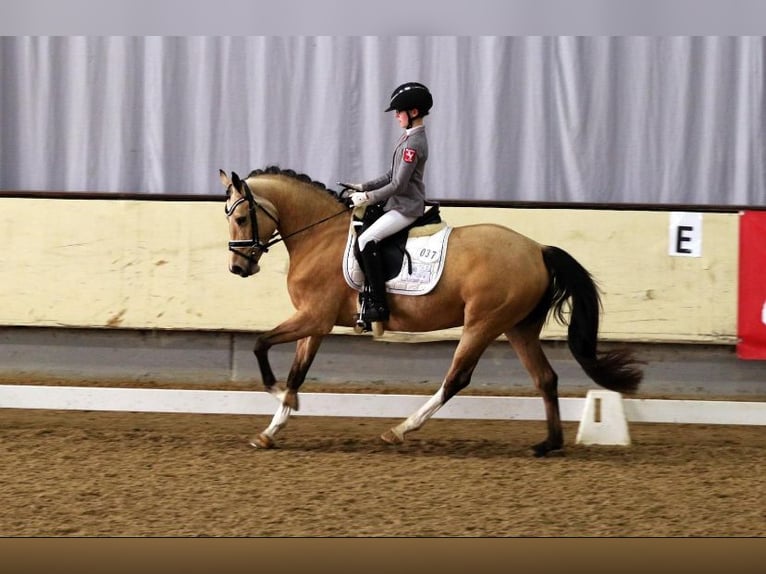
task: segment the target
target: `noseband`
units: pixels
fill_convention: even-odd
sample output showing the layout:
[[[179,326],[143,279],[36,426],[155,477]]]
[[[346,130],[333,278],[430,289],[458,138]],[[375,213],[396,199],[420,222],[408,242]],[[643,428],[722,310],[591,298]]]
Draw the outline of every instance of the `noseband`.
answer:
[[[271,246],[310,229],[327,221],[348,212],[349,207],[344,205],[343,209],[293,232],[283,237],[279,231],[279,220],[261,205],[256,202],[252,193],[245,181],[241,180],[244,191],[243,196],[232,204],[230,208],[225,206],[226,217],[231,217],[237,207],[246,200],[248,204],[248,212],[252,228],[252,238],[243,240],[232,240],[228,241],[229,250],[253,263],[257,261],[254,251],[259,250],[261,254],[266,253]],[[258,231],[258,224],[256,214],[256,208],[260,208],[277,226],[270,239],[265,243],[261,241]],[[240,250],[245,248],[247,251]]]
[[[246,182],[241,181],[245,192],[242,197],[232,204],[230,208],[225,206],[225,212],[227,217],[231,217],[238,206],[246,201],[248,204],[248,212],[251,223],[252,233],[251,239],[235,240],[229,240],[228,245],[229,251],[233,252],[252,262],[256,262],[255,251],[258,250],[262,253],[266,253],[271,246],[282,240],[278,236],[278,230],[275,230],[270,239],[265,243],[260,239],[258,229],[258,221],[256,215],[256,208],[260,208],[278,227],[279,222],[271,213],[262,206],[256,202]]]

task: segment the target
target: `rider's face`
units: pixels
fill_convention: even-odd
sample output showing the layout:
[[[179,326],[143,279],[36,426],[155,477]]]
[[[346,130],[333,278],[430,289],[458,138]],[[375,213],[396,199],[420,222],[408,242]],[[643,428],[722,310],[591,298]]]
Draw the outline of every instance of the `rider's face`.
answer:
[[[395,116],[398,121],[399,126],[406,129],[408,125],[409,121],[409,117],[408,116],[407,111],[401,110],[395,110]]]

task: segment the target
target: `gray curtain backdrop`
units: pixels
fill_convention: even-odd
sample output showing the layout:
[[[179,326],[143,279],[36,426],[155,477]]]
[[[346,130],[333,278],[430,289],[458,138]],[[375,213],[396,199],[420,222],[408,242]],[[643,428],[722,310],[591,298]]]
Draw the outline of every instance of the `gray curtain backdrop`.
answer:
[[[392,88],[405,81],[421,81],[431,88],[436,103],[427,121],[430,155],[426,173],[427,193],[433,199],[679,204],[766,205],[764,60],[766,45],[763,37],[426,37],[66,37],[0,37],[0,189],[9,190],[175,194],[219,194],[218,168],[243,174],[271,163],[293,169],[335,188],[334,182],[372,179],[388,170],[399,130],[391,114],[384,114]]]

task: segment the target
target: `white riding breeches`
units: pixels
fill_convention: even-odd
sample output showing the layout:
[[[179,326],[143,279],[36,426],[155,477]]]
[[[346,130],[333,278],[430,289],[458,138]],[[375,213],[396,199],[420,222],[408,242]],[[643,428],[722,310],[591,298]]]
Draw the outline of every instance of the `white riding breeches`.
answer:
[[[363,251],[365,247],[369,242],[374,241],[379,242],[386,238],[403,229],[415,221],[418,217],[412,217],[406,216],[395,210],[391,210],[386,212],[379,218],[365,231],[359,235],[358,240],[359,249]]]

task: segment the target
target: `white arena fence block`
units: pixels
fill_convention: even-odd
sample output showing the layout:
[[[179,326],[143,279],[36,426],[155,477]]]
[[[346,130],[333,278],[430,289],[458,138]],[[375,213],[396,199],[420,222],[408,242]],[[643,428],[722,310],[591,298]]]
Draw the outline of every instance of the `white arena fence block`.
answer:
[[[593,445],[630,445],[631,441],[627,421],[623,407],[622,395],[618,392],[603,390],[592,390],[587,392],[581,419],[576,438],[576,444]]]
[[[277,407],[274,397],[263,391],[239,391],[56,386],[0,384],[0,408],[207,414],[273,415]],[[630,422],[744,425],[766,425],[766,402],[641,399],[621,399],[625,419]],[[389,395],[346,393],[301,393],[298,416],[400,418],[409,416],[429,398],[424,395]],[[435,414],[433,418],[492,420],[545,420],[542,398],[536,397],[483,396],[455,396]],[[559,398],[561,421],[582,421],[586,400],[582,398]]]

